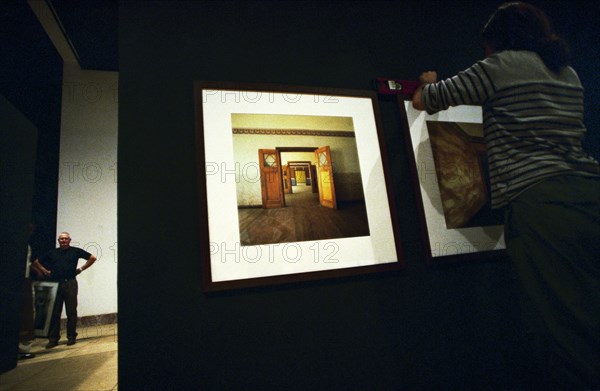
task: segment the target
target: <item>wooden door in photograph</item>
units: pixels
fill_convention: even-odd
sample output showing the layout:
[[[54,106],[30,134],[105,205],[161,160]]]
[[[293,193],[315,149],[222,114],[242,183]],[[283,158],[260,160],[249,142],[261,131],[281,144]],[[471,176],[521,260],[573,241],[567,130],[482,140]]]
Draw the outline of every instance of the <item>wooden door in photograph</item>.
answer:
[[[332,163],[331,165],[331,154],[329,145],[315,149],[315,154],[317,162],[317,170],[320,204],[325,207],[337,209]]]
[[[261,177],[262,207],[265,208],[280,208],[284,206],[284,202],[282,184],[280,159],[278,151],[275,149],[259,149],[260,179]]]
[[[284,193],[286,194],[290,194],[294,191],[292,191],[291,178],[290,173],[292,169],[287,165],[282,166],[283,179],[283,183]]]
[[[311,179],[312,193],[318,193],[319,189],[317,177],[317,173],[316,166],[311,164],[310,167]]]

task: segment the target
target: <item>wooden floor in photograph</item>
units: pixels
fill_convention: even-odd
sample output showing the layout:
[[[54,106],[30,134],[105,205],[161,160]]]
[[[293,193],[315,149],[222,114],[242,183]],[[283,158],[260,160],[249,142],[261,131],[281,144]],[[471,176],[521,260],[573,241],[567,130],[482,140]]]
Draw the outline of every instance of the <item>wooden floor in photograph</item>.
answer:
[[[331,209],[319,205],[319,193],[303,192],[285,195],[286,207],[273,209],[251,208],[239,208],[239,215],[241,245],[254,245],[319,240],[363,236],[369,236],[369,229],[366,209],[364,201],[338,202],[338,209]]]

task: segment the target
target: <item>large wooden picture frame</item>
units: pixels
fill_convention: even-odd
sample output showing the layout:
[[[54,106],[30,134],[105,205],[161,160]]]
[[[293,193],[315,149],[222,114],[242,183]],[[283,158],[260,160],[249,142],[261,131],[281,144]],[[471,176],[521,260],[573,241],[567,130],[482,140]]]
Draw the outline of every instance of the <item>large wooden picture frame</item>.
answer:
[[[489,192],[487,184],[487,162],[483,137],[481,108],[476,106],[459,106],[431,115],[413,108],[411,102],[399,96],[398,103],[411,166],[420,223],[421,236],[427,262],[489,258],[506,256],[501,211],[491,211],[489,204]]]
[[[377,98],[375,92],[262,84],[247,84],[199,81],[194,83],[195,99],[202,270],[204,291],[215,291],[338,277],[400,269],[404,266],[397,224],[397,216],[390,187],[387,159],[381,144],[382,139]],[[285,169],[286,159],[295,164],[299,161],[310,162],[303,168]],[[299,202],[310,202],[309,209],[300,209]],[[304,195],[288,186],[303,186]],[[291,172],[299,176],[292,181],[288,178]],[[289,193],[296,193],[297,198],[291,197]]]

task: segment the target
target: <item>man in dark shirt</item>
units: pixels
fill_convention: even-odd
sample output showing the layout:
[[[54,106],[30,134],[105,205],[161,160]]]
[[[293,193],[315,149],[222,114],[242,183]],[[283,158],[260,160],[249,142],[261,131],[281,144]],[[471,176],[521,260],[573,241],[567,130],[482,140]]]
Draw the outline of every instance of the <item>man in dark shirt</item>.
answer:
[[[78,274],[92,266],[96,260],[95,256],[80,248],[70,246],[71,239],[68,232],[62,232],[58,237],[59,247],[51,251],[43,257],[34,261],[34,267],[41,271],[48,280],[59,282],[59,286],[51,321],[49,333],[49,342],[46,346],[47,349],[57,346],[60,338],[60,318],[64,301],[67,317],[67,345],[72,345],[76,343],[77,305],[78,284],[76,278]],[[88,261],[80,268],[77,267],[80,258]]]

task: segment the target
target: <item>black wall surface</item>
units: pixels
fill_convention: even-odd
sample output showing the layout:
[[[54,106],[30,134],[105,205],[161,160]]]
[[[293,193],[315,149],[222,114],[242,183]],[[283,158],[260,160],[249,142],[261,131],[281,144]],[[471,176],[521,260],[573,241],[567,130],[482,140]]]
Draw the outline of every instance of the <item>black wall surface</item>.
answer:
[[[54,247],[55,234],[61,97],[62,85],[62,61],[26,1],[0,1],[0,116],[1,147],[0,220],[1,236],[0,281],[0,373],[16,366],[18,335],[22,302],[28,239],[28,224],[37,223],[36,251],[46,251]]]
[[[31,222],[37,137],[37,128],[0,94],[0,127],[2,131],[0,142],[0,203],[2,211],[0,215],[0,312],[2,316],[0,322],[0,374],[16,366],[18,342],[23,296],[23,284],[26,266],[28,235],[28,226]]]
[[[0,46],[2,50],[0,57],[0,93],[38,129],[35,175],[35,184],[32,217],[37,224],[40,243],[40,251],[47,251],[55,246],[56,212],[58,181],[58,173],[63,61],[26,1],[8,0],[0,2]]]
[[[498,2],[403,1],[399,2],[204,2],[137,3],[127,1],[120,4],[119,237],[119,385],[122,389],[291,390],[328,389],[363,390],[515,388],[535,384],[536,376],[530,371],[518,303],[518,292],[508,262],[488,260],[429,266],[424,265],[404,144],[394,101],[380,100],[385,143],[390,160],[407,266],[403,272],[253,289],[210,295],[201,293],[200,249],[198,212],[196,183],[193,80],[259,82],[371,90],[371,80],[378,76],[416,79],[422,70],[434,69],[446,78],[483,57],[478,33]],[[594,40],[598,33],[591,30],[589,10],[567,1],[542,3],[559,20],[568,38]],[[596,74],[598,60],[589,49],[574,62],[592,96],[587,107],[598,107]],[[588,123],[593,133],[598,134],[598,113],[588,109]],[[576,48],[584,49],[588,43],[576,42]]]

